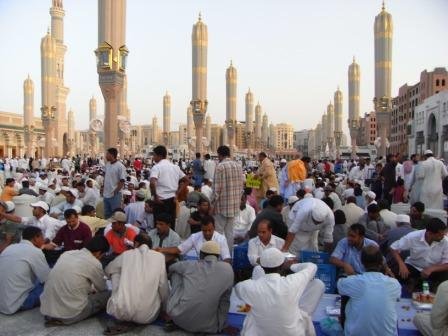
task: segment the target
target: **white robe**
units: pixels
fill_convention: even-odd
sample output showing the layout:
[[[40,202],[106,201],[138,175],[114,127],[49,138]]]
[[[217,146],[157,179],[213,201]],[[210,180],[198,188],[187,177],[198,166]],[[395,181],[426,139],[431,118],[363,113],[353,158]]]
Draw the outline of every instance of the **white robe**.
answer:
[[[166,304],[169,292],[165,263],[165,257],[160,253],[149,249],[145,244],[138,248],[131,250],[125,252],[112,261],[106,268],[105,273],[112,278],[112,294],[107,304],[107,313],[122,321],[130,321],[142,324],[150,323],[156,319],[161,309],[161,306]]]
[[[434,158],[434,157],[430,157],[422,163],[423,170],[422,174],[424,179],[422,184],[421,191],[420,201],[424,203],[427,209],[438,209],[443,210],[443,194],[442,181],[448,174],[447,170],[445,166],[441,161]]]

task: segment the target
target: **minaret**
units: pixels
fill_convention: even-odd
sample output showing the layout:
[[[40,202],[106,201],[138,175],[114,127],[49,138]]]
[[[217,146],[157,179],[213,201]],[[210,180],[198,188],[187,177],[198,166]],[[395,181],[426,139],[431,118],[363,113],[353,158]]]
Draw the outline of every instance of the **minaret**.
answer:
[[[277,148],[276,135],[276,128],[273,123],[271,123],[269,124],[268,133],[268,137],[265,143],[266,143],[266,147],[274,150]]]
[[[98,47],[95,51],[97,58],[97,71],[99,75],[99,81],[103,96],[105,100],[104,127],[104,145],[105,149],[123,144],[122,140],[124,136],[123,132],[119,130],[118,115],[124,116],[128,113],[120,110],[123,99],[122,92],[125,80],[126,62],[127,56],[129,52],[126,46],[125,32],[126,28],[126,0],[98,0]],[[119,150],[124,151],[123,145]]]
[[[63,154],[72,157],[75,153],[74,149],[75,143],[75,121],[74,112],[70,109],[68,113],[67,124],[67,138],[68,144],[67,142],[68,148],[68,152]]]
[[[342,139],[343,105],[343,98],[342,93],[338,87],[334,94],[334,136],[336,148],[336,157],[339,158],[340,156],[340,148]]]
[[[200,13],[197,23],[193,25],[192,36],[192,99],[190,103],[192,107],[194,122],[196,129],[196,152],[202,152],[202,142],[204,121],[207,108],[207,60],[208,38],[207,26],[202,21]]]
[[[353,61],[348,70],[348,84],[349,106],[349,113],[348,124],[350,132],[352,152],[352,158],[356,158],[356,149],[357,145],[356,141],[358,137],[359,130],[360,104],[360,68],[353,56]]]
[[[228,140],[232,155],[235,148],[236,119],[236,108],[237,74],[237,70],[233,65],[231,61],[229,66],[226,71],[226,123]]]
[[[25,81],[23,85],[24,95],[24,103],[23,107],[24,119],[24,140],[26,149],[26,153],[27,157],[35,157],[34,134],[34,84],[29,75]]]
[[[190,142],[193,139],[194,135],[194,124],[192,108],[191,106],[188,106],[187,111],[187,138],[189,147],[191,145]]]
[[[167,91],[164,97],[163,98],[163,142],[165,146],[169,146],[169,138],[171,119],[171,97]]]
[[[326,156],[326,147],[328,142],[327,129],[328,131],[327,118],[326,111],[324,111],[321,121],[321,150],[323,154],[323,156]]]
[[[262,118],[261,137],[260,142],[260,146],[259,148],[263,150],[267,148],[268,146],[269,137],[270,133],[270,127],[267,114],[265,113]]]
[[[92,96],[92,97],[89,101],[89,121],[91,121],[95,119],[97,119],[97,104],[96,100],[94,96]]]
[[[92,129],[92,125],[90,125],[89,134],[89,141],[90,153],[92,157],[96,156],[97,152],[97,141],[98,143],[97,130],[93,128]],[[95,97],[91,96],[93,97],[89,100],[89,121],[91,124],[93,120],[97,119],[97,103]]]
[[[56,64],[55,60],[56,48],[56,41],[48,31],[46,35],[41,41],[41,93],[42,97],[41,102],[41,116],[45,132],[45,146],[43,156],[47,158],[53,156],[55,129],[56,103]]]
[[[209,113],[206,118],[205,135],[207,143],[208,143],[207,150],[210,150],[211,142],[211,117]]]
[[[154,116],[152,120],[152,143],[154,144],[158,144],[159,142],[159,133],[158,120],[156,116]]]
[[[377,129],[377,133],[381,140],[381,145],[378,154],[380,156],[385,156],[387,151],[386,145],[387,139],[390,133],[390,112],[392,107],[391,98],[392,57],[393,22],[391,14],[386,12],[384,2],[380,13],[375,17],[374,30],[375,64],[375,96],[373,100],[376,114]]]
[[[245,100],[245,131],[247,139],[247,144],[249,149],[253,148],[254,138],[254,111],[253,98],[253,94],[249,88],[248,92],[246,93]]]
[[[258,102],[255,108],[255,143],[255,148],[259,150],[262,146],[262,109],[260,103]]]
[[[70,90],[64,85],[64,80],[65,55],[67,48],[64,44],[64,19],[65,13],[62,0],[52,0],[52,7],[50,8],[51,22],[51,35],[55,41],[56,45],[56,51],[54,55],[54,58],[56,70],[55,77],[53,80],[55,84],[55,106],[56,108],[54,122],[54,139],[56,139],[55,149],[53,154],[58,155],[67,154],[66,152],[69,144],[64,142],[64,134],[68,142],[68,122],[66,112],[66,100]]]
[[[334,129],[335,131],[334,124],[334,107],[331,101],[330,102],[327,107],[327,139],[329,147],[330,155],[332,158],[334,155]]]
[[[320,159],[321,155],[322,137],[322,128],[321,123],[318,123],[316,127],[315,136],[315,148],[316,158],[319,159]]]
[[[227,125],[224,125],[222,129],[222,145],[224,145],[228,146],[228,140],[227,131],[227,127],[224,127]]]

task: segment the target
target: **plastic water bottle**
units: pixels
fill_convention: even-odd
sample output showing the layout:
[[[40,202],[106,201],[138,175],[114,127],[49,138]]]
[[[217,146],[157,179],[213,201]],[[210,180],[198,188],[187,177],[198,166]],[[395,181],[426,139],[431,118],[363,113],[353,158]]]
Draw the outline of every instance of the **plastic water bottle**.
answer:
[[[429,285],[427,281],[424,281],[422,284],[422,288],[423,294],[430,294],[429,287]]]

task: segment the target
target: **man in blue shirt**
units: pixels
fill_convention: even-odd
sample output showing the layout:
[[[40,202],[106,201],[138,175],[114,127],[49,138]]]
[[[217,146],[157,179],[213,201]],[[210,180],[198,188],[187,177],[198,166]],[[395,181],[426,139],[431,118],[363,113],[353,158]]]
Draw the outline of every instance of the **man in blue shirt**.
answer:
[[[364,273],[365,269],[361,261],[361,252],[364,247],[369,246],[373,246],[378,247],[378,245],[375,241],[365,238],[365,227],[360,224],[354,224],[349,227],[347,234],[347,237],[340,240],[337,245],[330,258],[330,263],[341,269],[345,275],[351,275]]]
[[[204,171],[201,159],[201,155],[200,153],[196,153],[196,159],[192,161],[192,171],[194,182],[194,186],[197,186],[201,188],[203,179]]]
[[[377,246],[368,246],[362,249],[361,256],[361,260],[365,269],[365,273],[340,279],[337,284],[338,290],[341,295],[350,297],[345,308],[344,334],[347,336],[355,335],[372,336],[382,335],[383,336],[393,336],[397,335],[397,323],[396,300],[400,297],[401,291],[401,287],[399,283],[396,279],[384,275],[381,271],[383,267],[383,256]]]

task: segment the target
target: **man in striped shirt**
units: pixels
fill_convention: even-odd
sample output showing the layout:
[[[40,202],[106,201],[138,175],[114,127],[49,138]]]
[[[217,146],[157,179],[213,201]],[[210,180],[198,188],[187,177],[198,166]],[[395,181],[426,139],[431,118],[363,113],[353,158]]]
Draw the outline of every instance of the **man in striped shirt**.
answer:
[[[231,252],[234,244],[233,237],[233,232],[234,218],[240,211],[240,200],[244,184],[244,180],[242,168],[236,161],[230,159],[230,148],[227,146],[220,146],[217,150],[219,162],[216,167],[213,182],[213,195],[212,204],[214,211],[216,227],[217,231],[225,235],[230,250]]]

